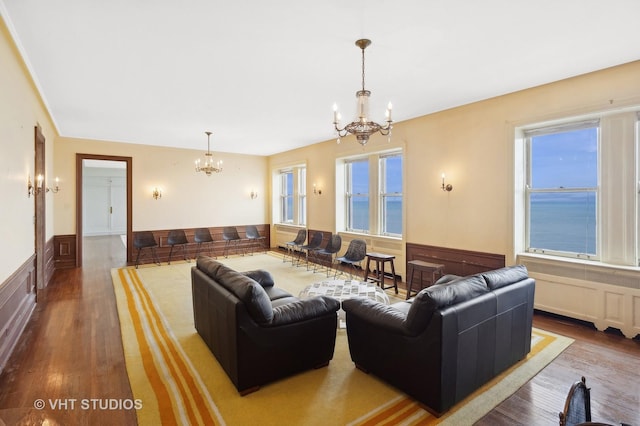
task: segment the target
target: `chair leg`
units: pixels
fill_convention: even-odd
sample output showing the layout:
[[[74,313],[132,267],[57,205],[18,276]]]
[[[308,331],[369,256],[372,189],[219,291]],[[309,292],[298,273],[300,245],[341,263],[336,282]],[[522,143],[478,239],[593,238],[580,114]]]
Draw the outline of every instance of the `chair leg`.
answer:
[[[169,256],[168,261],[168,265],[172,264],[171,263],[172,253],[174,246],[175,245],[171,245],[170,253]]]
[[[153,259],[158,266],[162,265],[161,264],[158,257],[156,249],[156,247],[153,247],[151,248],[152,254]]]
[[[183,244],[182,246],[183,252],[183,256],[185,261],[189,263],[190,263],[190,259],[188,258],[186,248],[186,244]]]
[[[135,268],[138,269],[139,263],[139,261],[141,250],[142,249],[138,248],[138,252],[136,257]]]

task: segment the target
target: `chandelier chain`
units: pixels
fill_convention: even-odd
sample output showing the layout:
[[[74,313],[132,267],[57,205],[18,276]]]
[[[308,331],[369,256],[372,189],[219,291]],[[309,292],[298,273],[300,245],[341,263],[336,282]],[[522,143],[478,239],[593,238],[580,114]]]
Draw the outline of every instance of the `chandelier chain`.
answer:
[[[364,93],[365,89],[365,47],[362,47],[362,90]]]

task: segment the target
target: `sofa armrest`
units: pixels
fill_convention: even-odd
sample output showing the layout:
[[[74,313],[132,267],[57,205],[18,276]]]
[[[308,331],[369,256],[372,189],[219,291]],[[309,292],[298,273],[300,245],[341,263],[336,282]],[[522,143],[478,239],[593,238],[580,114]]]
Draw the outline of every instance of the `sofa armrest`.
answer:
[[[359,318],[363,322],[369,323],[372,327],[385,329],[389,331],[404,334],[408,334],[405,326],[406,314],[392,306],[388,305],[366,298],[354,298],[342,301],[342,307],[347,314],[347,329],[349,322],[349,317],[352,315]]]
[[[273,320],[265,326],[277,326],[299,322],[323,316],[332,313],[336,313],[340,307],[340,302],[333,298],[325,296],[319,296],[306,299],[300,300],[273,308]]]

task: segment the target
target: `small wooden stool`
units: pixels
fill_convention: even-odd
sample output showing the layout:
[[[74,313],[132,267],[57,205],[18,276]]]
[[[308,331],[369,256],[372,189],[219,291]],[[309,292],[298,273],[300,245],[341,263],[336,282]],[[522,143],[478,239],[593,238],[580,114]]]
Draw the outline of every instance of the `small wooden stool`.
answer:
[[[373,282],[377,282],[383,290],[394,288],[396,294],[398,294],[397,275],[396,277],[394,263],[395,256],[379,253],[372,252],[366,253],[367,261],[364,279],[365,283],[369,279]],[[384,283],[385,275],[384,269],[387,262],[390,263],[393,280],[393,285],[385,287]],[[376,263],[376,275],[369,278],[369,273],[372,272],[370,268],[370,264],[373,259]]]
[[[423,289],[422,284],[423,281],[422,276],[423,272],[431,273],[431,278],[427,287],[434,284],[436,280],[436,275],[442,276],[444,273],[444,265],[431,263],[419,260],[412,260],[406,263],[411,266],[411,271],[410,278],[408,283],[406,300],[410,298],[412,290],[414,275],[416,271],[420,272],[419,290],[415,290],[416,294]]]

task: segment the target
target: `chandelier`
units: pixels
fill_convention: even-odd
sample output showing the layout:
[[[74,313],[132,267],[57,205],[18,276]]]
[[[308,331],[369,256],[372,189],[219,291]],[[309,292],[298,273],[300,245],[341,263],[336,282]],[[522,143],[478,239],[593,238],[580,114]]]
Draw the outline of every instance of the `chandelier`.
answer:
[[[219,173],[222,171],[222,161],[220,160],[214,163],[213,156],[210,150],[210,136],[213,132],[207,131],[205,133],[207,136],[207,151],[205,154],[205,160],[203,165],[201,167],[201,160],[199,159],[195,161],[195,168],[196,172],[204,172],[207,176],[211,176],[212,172]]]
[[[366,145],[371,135],[380,132],[382,135],[391,137],[392,121],[391,115],[392,105],[389,103],[386,110],[386,125],[382,125],[369,120],[369,99],[371,92],[365,89],[365,50],[372,42],[367,39],[358,39],[355,43],[362,51],[362,90],[356,91],[357,105],[357,113],[356,120],[340,128],[340,119],[341,117],[336,104],[333,105],[334,115],[333,123],[338,136],[337,141],[339,145],[341,138],[350,134],[355,135],[357,140],[362,146]]]

